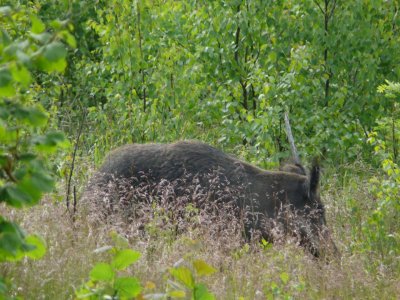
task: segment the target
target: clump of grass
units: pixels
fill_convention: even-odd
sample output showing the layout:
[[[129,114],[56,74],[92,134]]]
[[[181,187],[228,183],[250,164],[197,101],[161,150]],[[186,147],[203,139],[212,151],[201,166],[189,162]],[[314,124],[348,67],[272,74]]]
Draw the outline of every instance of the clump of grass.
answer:
[[[283,242],[272,245],[258,240],[246,241],[242,237],[243,219],[237,218],[236,211],[224,206],[226,202],[216,202],[215,207],[201,209],[176,196],[167,182],[164,197],[150,193],[144,185],[138,190],[119,191],[126,197],[112,198],[122,204],[111,207],[101,194],[92,193],[94,202],[84,205],[80,203],[74,223],[62,203],[47,198],[38,206],[22,212],[10,210],[5,213],[20,223],[27,230],[41,234],[47,242],[48,252],[42,260],[34,261],[25,260],[19,263],[2,265],[0,271],[14,282],[13,294],[28,299],[73,299],[74,290],[85,282],[92,267],[97,262],[106,260],[107,253],[95,253],[94,250],[112,243],[109,231],[117,231],[128,239],[129,247],[142,253],[141,259],[128,271],[145,285],[149,282],[148,286],[155,293],[166,290],[166,278],[169,268],[182,259],[187,260],[202,259],[218,271],[204,279],[204,284],[215,294],[217,299],[288,299],[344,299],[351,298],[374,299],[378,298],[395,299],[400,292],[398,271],[380,262],[379,254],[363,250],[363,233],[357,229],[373,208],[373,203],[367,187],[354,177],[343,181],[341,177],[330,176],[322,188],[329,227],[341,253],[341,257],[328,263],[323,260],[317,260],[300,248],[295,240],[287,239]],[[191,195],[196,198],[200,191],[191,190]]]

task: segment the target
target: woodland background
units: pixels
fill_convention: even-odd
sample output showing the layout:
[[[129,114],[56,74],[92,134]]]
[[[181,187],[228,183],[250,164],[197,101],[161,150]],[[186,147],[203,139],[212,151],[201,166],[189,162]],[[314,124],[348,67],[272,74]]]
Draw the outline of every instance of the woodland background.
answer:
[[[399,229],[400,205],[399,141],[400,137],[400,22],[398,1],[291,0],[287,1],[257,0],[195,1],[117,0],[3,1],[0,8],[0,259],[0,297],[22,297],[29,299],[83,298],[109,294],[124,298],[151,296],[202,299],[285,299],[374,298],[395,299],[400,292],[400,233]],[[293,132],[302,161],[308,162],[315,156],[321,157],[323,168],[322,196],[327,208],[328,222],[342,254],[342,260],[329,264],[315,262],[290,245],[278,247],[262,244],[256,249],[247,245],[225,251],[220,243],[189,234],[174,238],[160,230],[145,242],[106,233],[94,235],[79,210],[79,196],[90,176],[109,150],[125,143],[167,142],[182,139],[199,139],[264,168],[275,168],[290,156],[283,118],[284,111],[289,112]],[[96,254],[93,250],[114,242],[111,252]],[[190,262],[190,267],[171,267],[180,257]],[[108,266],[94,264],[104,259],[112,259]],[[139,251],[142,255],[134,269],[124,270],[139,258]],[[118,255],[127,258],[122,265],[116,263]],[[130,274],[122,280],[119,274],[122,269]],[[125,293],[121,287],[137,287]]]

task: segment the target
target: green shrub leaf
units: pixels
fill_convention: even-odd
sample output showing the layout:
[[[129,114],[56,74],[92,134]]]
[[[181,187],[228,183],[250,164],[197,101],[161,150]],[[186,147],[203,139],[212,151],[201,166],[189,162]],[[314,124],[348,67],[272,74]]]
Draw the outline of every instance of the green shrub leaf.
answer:
[[[32,180],[32,185],[42,192],[50,192],[53,190],[55,182],[51,176],[45,173],[40,172],[36,172],[32,174],[31,182]]]
[[[20,208],[33,202],[32,200],[32,196],[19,187],[14,185],[9,185],[4,187],[2,194],[4,195],[6,203],[14,207]]]
[[[90,279],[94,281],[102,281],[109,282],[113,280],[115,275],[115,273],[112,268],[110,264],[104,263],[97,263],[93,268],[90,273]]]
[[[24,242],[24,236],[22,231],[17,224],[3,220],[0,223],[0,261],[4,261],[9,256],[16,256],[17,250],[21,247]]]
[[[29,107],[15,106],[12,111],[13,116],[19,120],[24,122],[30,125],[38,127],[42,126],[46,124],[48,119],[47,115],[40,106],[31,106]]]
[[[47,72],[63,72],[66,66],[66,59],[67,51],[64,45],[60,42],[53,42],[43,47],[43,51],[42,55],[38,55],[35,62],[38,68]]]
[[[39,259],[43,257],[46,252],[46,247],[45,242],[40,236],[36,235],[28,235],[25,240],[27,244],[34,247],[34,249],[27,251],[26,254],[29,258],[35,259]]]
[[[52,37],[51,34],[47,33],[48,32],[44,32],[39,34],[34,33],[30,33],[30,35],[33,39],[38,41],[43,44],[45,44],[49,42]]]
[[[140,283],[137,278],[133,277],[120,277],[115,280],[114,288],[118,293],[118,295],[122,298],[132,298],[138,296],[142,289]]]
[[[129,249],[125,249],[117,252],[112,262],[112,265],[115,269],[120,270],[126,269],[129,266],[135,262],[139,259],[141,255],[139,252]]]
[[[214,300],[215,298],[215,296],[211,293],[208,290],[204,284],[197,284],[194,288],[194,299],[197,300]]]
[[[45,47],[44,56],[48,61],[52,62],[56,62],[65,58],[67,54],[67,51],[65,47],[62,43],[58,42],[52,42]]]
[[[63,146],[68,145],[68,141],[65,138],[63,133],[59,132],[50,132],[43,136],[36,136],[34,140],[33,141],[36,145],[36,149],[41,152],[50,153],[54,152],[57,148]]]
[[[181,290],[176,290],[168,292],[168,296],[173,297],[171,298],[176,298],[181,299],[186,297],[186,295],[185,291]]]
[[[39,237],[33,236],[29,236],[25,238],[24,232],[22,230],[18,225],[12,222],[8,222],[0,217],[0,261],[16,261],[21,259],[26,256],[33,258],[38,258],[42,257],[45,251],[44,243]]]
[[[31,81],[31,76],[30,72],[23,66],[21,65],[17,65],[11,68],[11,70],[13,79],[21,84],[22,88],[27,88],[29,85]]]
[[[202,260],[195,260],[193,263],[193,265],[196,271],[199,276],[210,275],[216,272],[216,269],[211,266],[204,261]]]
[[[30,17],[32,24],[31,28],[31,32],[38,34],[39,33],[43,32],[45,30],[45,26],[44,24],[37,16],[32,14]]]
[[[9,97],[14,95],[15,93],[15,89],[12,83],[12,75],[9,69],[10,68],[0,68],[0,96],[2,96]]]
[[[176,268],[174,268],[170,269],[170,274],[177,280],[182,283],[187,287],[191,289],[194,288],[194,279],[191,270],[184,266]]]

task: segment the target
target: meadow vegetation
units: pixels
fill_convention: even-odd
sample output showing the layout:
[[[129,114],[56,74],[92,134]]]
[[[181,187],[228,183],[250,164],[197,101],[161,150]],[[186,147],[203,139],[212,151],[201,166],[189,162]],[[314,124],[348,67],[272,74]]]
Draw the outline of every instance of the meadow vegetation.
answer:
[[[175,225],[168,217],[169,213],[160,205],[152,205],[153,218],[140,218],[127,223],[116,217],[99,222],[90,218],[86,211],[80,209],[73,222],[64,205],[48,197],[39,205],[22,213],[9,212],[21,226],[41,235],[46,240],[47,254],[40,260],[34,261],[28,260],[3,266],[3,271],[12,284],[13,294],[29,299],[68,299],[88,280],[91,269],[99,262],[110,262],[112,255],[109,250],[97,251],[107,246],[133,249],[141,254],[140,258],[120,275],[136,277],[141,284],[143,295],[162,294],[181,289],[190,295],[185,285],[171,285],[170,269],[177,265],[192,268],[194,260],[202,260],[216,269],[211,275],[196,277],[214,294],[216,299],[330,299],[346,299],[351,298],[374,299],[381,297],[394,300],[399,292],[399,263],[397,257],[390,253],[368,250],[369,244],[365,226],[367,216],[372,215],[375,209],[365,176],[347,178],[341,183],[335,171],[327,170],[325,174],[330,173],[332,179],[325,179],[322,187],[324,200],[327,206],[327,220],[341,254],[340,258],[331,261],[317,260],[291,241],[272,245],[255,242],[245,244],[233,221],[224,227],[215,219],[209,222],[196,211],[190,211],[181,225],[187,229],[177,235]]]

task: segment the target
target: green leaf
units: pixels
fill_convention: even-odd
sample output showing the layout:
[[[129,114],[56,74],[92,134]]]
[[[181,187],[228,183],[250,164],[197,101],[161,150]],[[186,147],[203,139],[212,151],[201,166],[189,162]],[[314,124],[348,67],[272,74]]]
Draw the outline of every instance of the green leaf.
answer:
[[[168,296],[174,298],[185,298],[186,296],[186,295],[185,291],[181,290],[176,290],[168,292]]]
[[[14,185],[8,185],[10,186],[5,186],[2,193],[5,198],[5,202],[10,205],[14,207],[20,208],[33,202],[32,197],[28,194],[26,193],[18,187]]]
[[[115,275],[115,273],[112,268],[110,264],[104,263],[97,263],[90,272],[90,279],[94,281],[102,281],[109,282],[113,280]]]
[[[48,132],[46,135],[46,144],[55,146],[57,145],[65,142],[65,137],[63,133],[58,131],[56,132]]]
[[[50,192],[53,190],[55,183],[54,179],[48,174],[47,174],[42,171],[43,172],[36,172],[32,173],[31,178],[30,177],[33,186],[38,190],[42,192]]]
[[[77,46],[77,44],[75,38],[69,31],[65,30],[59,33],[63,38],[64,41],[72,48],[76,48]]]
[[[31,175],[27,174],[28,175],[24,176],[23,180],[18,183],[17,186],[20,191],[27,195],[29,195],[30,199],[29,202],[25,202],[24,204],[25,206],[29,206],[34,205],[38,203],[42,196],[42,191],[35,186]]]
[[[60,42],[55,41],[45,46],[39,51],[36,52],[40,54],[35,57],[35,62],[38,68],[47,72],[63,72],[66,66],[66,59],[67,51],[64,45]]]
[[[60,73],[64,71],[67,65],[65,59],[61,59],[57,61],[53,62],[51,62],[46,59],[42,57],[40,57],[36,59],[36,64],[38,68],[46,72],[50,73],[54,72],[58,72]]]
[[[28,119],[31,125],[39,127],[44,125],[47,123],[48,117],[46,113],[35,107],[34,108],[30,108],[29,111]]]
[[[23,256],[17,254],[20,254],[20,249],[24,242],[23,239],[14,234],[10,232],[4,232],[0,231],[1,232],[0,243],[1,241],[0,248],[0,262],[7,261],[13,261],[21,259]]]
[[[37,136],[33,139],[33,143],[35,144],[37,150],[43,152],[47,153],[51,153],[55,151],[58,147],[62,147],[66,145],[68,145],[68,141],[65,138],[63,133],[61,132],[50,132],[43,136]]]
[[[24,233],[20,227],[16,224],[12,222],[8,222],[0,217],[0,261],[16,261],[22,259],[26,254],[26,252],[35,250],[35,246],[30,244],[25,241],[25,237]]]
[[[11,252],[15,252],[17,247],[22,244],[24,237],[24,233],[20,227],[16,224],[12,222],[10,222],[4,219],[0,216],[0,233],[1,231],[0,239],[1,243],[0,244],[0,248],[6,249],[7,251]],[[7,234],[14,237],[10,242],[10,243],[5,242],[4,239],[5,238]],[[11,247],[10,245],[11,242]]]
[[[175,268],[173,268],[169,270],[171,275],[177,280],[182,283],[187,287],[191,289],[195,288],[194,287],[194,280],[191,270],[184,266],[181,267]]]
[[[36,34],[41,33],[45,30],[45,26],[43,22],[35,15],[31,15],[30,17],[32,24],[31,28],[31,32],[35,33]]]
[[[13,87],[12,80],[13,78],[9,68],[5,67],[1,68],[0,69],[0,97],[2,96],[9,97],[15,95],[15,88]]]
[[[53,42],[45,46],[44,56],[48,61],[52,62],[56,62],[61,60],[65,58],[67,54],[67,51],[65,47],[62,43],[55,41],[57,42]]]
[[[1,68],[0,69],[0,87],[3,87],[9,85],[12,81],[12,76],[10,71],[9,68],[5,67]]]
[[[140,252],[135,251],[130,249],[125,249],[117,252],[112,262],[112,265],[115,269],[120,270],[126,269],[129,266],[135,262],[139,259],[141,255]]]
[[[28,34],[35,40],[43,44],[46,44],[51,40],[52,36],[51,34],[47,32],[44,32],[39,34],[33,33]]]
[[[114,288],[118,293],[118,295],[122,298],[133,298],[139,295],[142,290],[140,283],[137,278],[133,277],[120,277],[115,280]]]
[[[210,275],[216,272],[216,269],[206,263],[205,261],[201,260],[195,260],[193,263],[193,265],[196,271],[199,276],[208,275]]]
[[[32,259],[39,259],[43,257],[46,252],[46,247],[45,243],[43,239],[37,235],[28,235],[25,240],[27,244],[34,247],[34,249],[26,252],[26,256]]]
[[[41,106],[29,107],[24,107],[18,103],[16,103],[13,108],[9,110],[16,119],[37,127],[45,125],[47,121],[47,115],[42,111]]]
[[[197,284],[194,288],[194,300],[214,300],[215,298],[215,296],[211,293],[208,290],[204,284]]]
[[[19,65],[17,66],[16,66],[11,69],[12,73],[12,78],[13,76],[14,81],[21,83],[21,85],[23,88],[27,88],[29,85],[31,81],[31,77],[30,73],[24,66],[20,65]]]
[[[20,63],[21,62],[23,65],[30,66],[31,62],[31,59],[29,55],[28,55],[23,51],[19,49],[17,49],[16,52],[16,56]],[[30,72],[29,75],[29,84],[31,80]]]
[[[54,20],[50,22],[50,26],[54,28],[54,29],[58,31],[59,30],[62,28],[66,27],[68,25],[69,21],[70,20],[64,20],[62,21],[57,19],[55,20]]]
[[[5,46],[8,46],[12,41],[8,33],[3,28],[1,31],[2,32],[1,39],[1,43],[3,44],[3,48]]]

